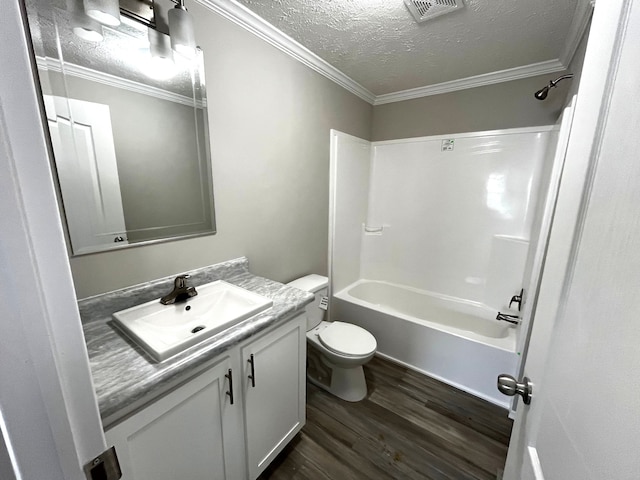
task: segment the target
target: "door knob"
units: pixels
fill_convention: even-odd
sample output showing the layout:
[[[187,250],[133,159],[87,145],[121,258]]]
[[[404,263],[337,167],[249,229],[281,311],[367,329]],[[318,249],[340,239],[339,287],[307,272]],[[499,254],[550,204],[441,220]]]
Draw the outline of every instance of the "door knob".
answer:
[[[500,374],[497,379],[497,386],[499,391],[505,395],[510,396],[521,395],[524,403],[527,405],[531,403],[532,385],[530,381],[527,377],[524,377],[522,383],[518,383],[516,379],[513,376],[505,374]]]

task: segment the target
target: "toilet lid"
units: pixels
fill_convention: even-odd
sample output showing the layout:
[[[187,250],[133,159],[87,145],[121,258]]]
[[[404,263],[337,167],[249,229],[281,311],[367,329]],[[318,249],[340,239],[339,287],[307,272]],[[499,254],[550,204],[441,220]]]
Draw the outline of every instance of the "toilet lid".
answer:
[[[377,347],[377,343],[375,337],[368,331],[358,326],[352,324],[335,321],[331,323],[328,327],[322,330],[319,335],[319,339],[324,346],[330,350],[338,354],[357,356],[364,356],[373,353]]]

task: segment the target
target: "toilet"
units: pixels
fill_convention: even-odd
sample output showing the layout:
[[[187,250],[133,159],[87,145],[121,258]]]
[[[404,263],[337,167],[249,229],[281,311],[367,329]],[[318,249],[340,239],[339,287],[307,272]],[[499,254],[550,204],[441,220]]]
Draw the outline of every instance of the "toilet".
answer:
[[[328,295],[328,278],[320,275],[312,274],[292,281],[287,285],[315,294],[314,302],[306,306],[307,326],[307,377],[312,383],[346,401],[356,402],[366,398],[367,390],[363,367],[375,354],[377,343],[375,337],[365,329],[355,325],[339,321],[329,322],[323,320],[326,308],[326,300],[324,310],[321,306],[322,299]]]

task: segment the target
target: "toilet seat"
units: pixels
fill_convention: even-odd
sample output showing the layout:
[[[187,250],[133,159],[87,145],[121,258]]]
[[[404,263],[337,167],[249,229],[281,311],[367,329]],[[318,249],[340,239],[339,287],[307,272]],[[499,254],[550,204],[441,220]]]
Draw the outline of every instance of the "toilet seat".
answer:
[[[365,356],[369,355],[375,351],[377,347],[377,343],[375,337],[368,331],[358,326],[347,323],[335,321],[321,331],[318,337],[323,346],[329,350],[339,355],[348,356]]]

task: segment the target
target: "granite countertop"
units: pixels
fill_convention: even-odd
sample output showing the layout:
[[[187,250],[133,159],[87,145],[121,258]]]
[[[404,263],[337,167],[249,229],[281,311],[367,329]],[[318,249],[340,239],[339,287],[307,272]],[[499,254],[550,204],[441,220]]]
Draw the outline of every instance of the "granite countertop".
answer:
[[[156,362],[142,349],[122,334],[113,324],[112,313],[159,298],[173,288],[173,276],[84,299],[78,302],[89,356],[94,386],[104,427],[108,428],[133,412],[143,407],[202,370],[217,356],[258,332],[301,313],[302,309],[314,299],[313,294],[251,274],[248,269],[248,260],[244,257],[188,272],[191,276],[190,283],[195,286],[218,280],[223,280],[272,299],[273,307],[248,319],[161,363]]]

